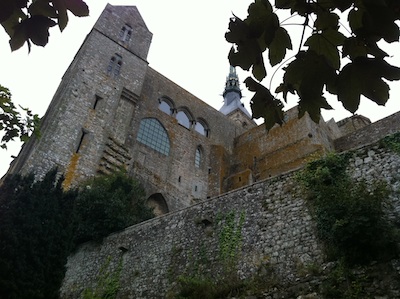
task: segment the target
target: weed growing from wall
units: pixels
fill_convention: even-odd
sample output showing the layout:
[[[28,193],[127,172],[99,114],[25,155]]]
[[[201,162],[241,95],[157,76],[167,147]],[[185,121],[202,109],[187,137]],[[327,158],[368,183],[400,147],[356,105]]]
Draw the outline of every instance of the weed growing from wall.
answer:
[[[120,281],[121,272],[123,268],[122,261],[122,254],[119,259],[117,268],[113,271],[110,271],[111,257],[109,256],[106,261],[102,266],[97,277],[96,282],[96,286],[93,288],[88,288],[84,290],[83,295],[83,299],[112,299],[116,298],[118,292],[120,287]]]
[[[397,133],[390,135],[387,136],[381,140],[381,145],[382,145],[390,149],[398,154],[400,154],[400,132],[397,132]]]
[[[239,217],[234,210],[226,214],[219,213],[216,218],[215,229],[219,233],[215,235],[218,239],[218,256],[221,268],[220,272],[216,271],[213,275],[210,273],[205,273],[204,269],[212,267],[209,257],[211,253],[207,252],[207,248],[202,243],[196,256],[197,260],[193,257],[192,250],[189,255],[193,258],[189,273],[179,276],[177,282],[177,290],[171,292],[166,298],[192,298],[190,299],[225,298],[235,296],[240,294],[246,287],[247,283],[239,278],[237,272],[237,265],[240,255],[242,243],[242,229],[245,219],[245,212],[240,212]]]
[[[325,158],[309,163],[298,177],[306,188],[312,213],[316,222],[318,236],[325,244],[328,257],[335,260],[343,260],[347,265],[365,264],[371,261],[392,257],[396,252],[397,241],[393,227],[389,224],[382,208],[389,195],[388,187],[382,182],[369,183],[363,182],[357,183],[350,179],[346,171],[348,160],[348,155],[329,154]]]
[[[219,216],[217,223],[222,226],[220,231],[219,238],[219,257],[221,261],[226,265],[235,266],[238,260],[238,254],[240,253],[242,242],[242,227],[245,219],[245,215],[244,211],[240,214],[238,219],[236,219],[236,212],[232,211],[223,216]]]

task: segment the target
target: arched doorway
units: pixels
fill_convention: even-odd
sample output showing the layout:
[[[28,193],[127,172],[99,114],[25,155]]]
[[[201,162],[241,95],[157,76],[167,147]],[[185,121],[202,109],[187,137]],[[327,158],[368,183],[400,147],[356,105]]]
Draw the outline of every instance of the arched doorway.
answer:
[[[160,193],[156,193],[152,195],[147,199],[147,205],[151,208],[152,208],[155,215],[158,216],[165,214],[169,212],[169,209],[167,204],[162,194]]]

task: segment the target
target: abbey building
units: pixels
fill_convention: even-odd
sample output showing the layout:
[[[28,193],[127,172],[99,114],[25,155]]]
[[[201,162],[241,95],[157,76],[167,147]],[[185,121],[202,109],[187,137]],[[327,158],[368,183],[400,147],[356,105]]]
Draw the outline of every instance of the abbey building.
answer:
[[[239,81],[234,68],[230,68],[223,94],[224,104],[218,111],[148,66],[147,56],[151,42],[152,35],[135,6],[107,6],[83,43],[66,72],[42,121],[40,138],[31,138],[24,146],[19,155],[13,162],[8,173],[28,173],[33,171],[39,178],[55,166],[65,175],[64,184],[66,188],[100,173],[109,173],[119,168],[125,168],[129,174],[138,178],[145,187],[150,203],[155,206],[160,214],[186,207],[192,204],[282,173],[301,167],[310,155],[319,154],[336,149],[337,140],[370,123],[368,119],[359,116],[340,123],[331,122],[315,124],[307,115],[298,120],[296,107],[286,113],[284,126],[274,128],[267,134],[263,125],[257,126],[242,104]]]

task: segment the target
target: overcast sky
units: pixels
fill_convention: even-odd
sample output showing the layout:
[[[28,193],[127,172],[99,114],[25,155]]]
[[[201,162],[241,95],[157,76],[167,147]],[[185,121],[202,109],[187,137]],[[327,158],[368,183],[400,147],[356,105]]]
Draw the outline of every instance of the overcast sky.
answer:
[[[57,27],[50,29],[50,42],[45,48],[33,47],[29,55],[26,46],[13,53],[9,50],[8,37],[0,27],[0,53],[1,61],[0,84],[7,87],[11,90],[14,102],[22,106],[31,108],[33,112],[43,116],[64,73],[84,39],[96,21],[107,2],[114,5],[136,5],[153,37],[148,57],[149,65],[165,76],[217,109],[221,107],[223,100],[221,96],[229,69],[227,55],[231,45],[225,41],[224,35],[228,28],[229,19],[233,13],[243,19],[247,16],[247,9],[252,0],[204,0],[200,1],[172,0],[165,1],[157,0],[109,0],[87,0],[90,10],[90,16],[83,18],[70,17],[70,21],[64,32],[60,34]],[[375,121],[400,110],[400,82],[393,82],[391,86],[391,99],[385,107],[376,105],[366,100],[362,100],[361,106],[357,113],[362,114]],[[17,155],[20,148],[20,142],[9,143],[7,151],[0,149],[0,177],[5,173],[11,160],[11,155]],[[328,120],[333,117],[337,121],[351,115],[342,108],[340,103],[333,99],[329,102],[336,110],[323,112],[324,119]],[[247,108],[252,95],[242,84],[244,98],[242,99]],[[271,90],[275,89],[282,77],[278,72],[272,81]],[[400,44],[387,48],[390,55],[400,52]],[[391,58],[387,61],[400,67],[400,54]],[[239,79],[242,81],[249,75],[238,69]],[[269,87],[272,70],[264,83]],[[290,98],[289,106],[296,105],[296,98]],[[289,32],[295,27],[290,25]],[[298,45],[294,44],[294,48],[298,49]]]

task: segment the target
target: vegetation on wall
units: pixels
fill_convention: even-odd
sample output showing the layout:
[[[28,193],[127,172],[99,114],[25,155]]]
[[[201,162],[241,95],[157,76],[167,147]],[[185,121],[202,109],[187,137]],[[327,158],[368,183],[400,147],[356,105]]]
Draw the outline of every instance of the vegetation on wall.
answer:
[[[98,240],[112,232],[152,217],[151,210],[145,206],[143,190],[137,182],[127,177],[123,172],[93,180],[86,184],[81,191],[74,190],[63,191],[62,186],[63,178],[57,178],[57,173],[55,169],[46,175],[43,180],[35,182],[33,174],[23,178],[18,175],[6,178],[0,188],[0,298],[9,299],[21,299],[58,298],[58,291],[65,273],[65,266],[68,256],[79,243],[94,239]]]
[[[168,298],[181,298],[200,299],[225,298],[241,294],[247,287],[247,282],[239,278],[237,271],[237,264],[240,259],[242,242],[242,230],[245,219],[245,213],[243,210],[239,215],[234,211],[230,211],[228,214],[218,213],[214,229],[218,233],[214,236],[218,239],[218,257],[216,261],[221,267],[221,272],[209,273],[203,269],[208,269],[212,266],[209,258],[207,258],[206,248],[201,246],[198,256],[199,260],[194,260],[190,263],[195,267],[183,275],[179,276],[177,281],[178,285],[176,289]]]
[[[346,265],[366,264],[374,260],[381,260],[393,257],[397,252],[397,243],[398,239],[394,228],[389,222],[383,211],[383,207],[389,196],[388,187],[382,182],[369,183],[353,181],[345,171],[348,164],[348,155],[328,154],[325,158],[309,163],[299,177],[307,190],[312,213],[316,222],[317,234],[324,244],[329,258],[343,261]]]
[[[389,135],[385,137],[381,140],[381,144],[386,147],[390,149],[398,154],[400,154],[400,132],[397,132],[397,133]]]
[[[123,267],[122,262],[122,255],[121,255],[118,262],[117,268],[113,272],[110,268],[111,261],[111,257],[109,256],[106,261],[102,266],[99,271],[97,278],[96,284],[94,288],[86,288],[83,293],[83,299],[115,299],[118,293],[120,286],[120,281],[119,283],[121,272]]]

